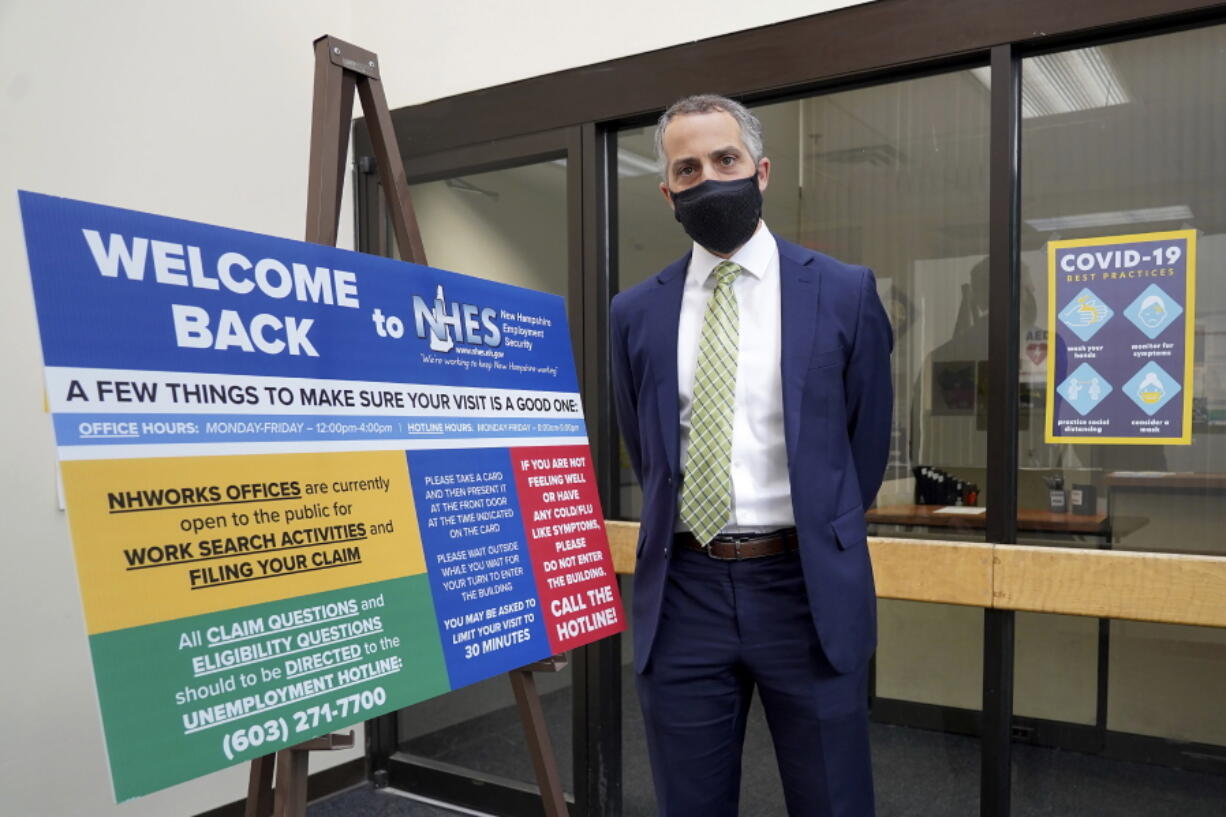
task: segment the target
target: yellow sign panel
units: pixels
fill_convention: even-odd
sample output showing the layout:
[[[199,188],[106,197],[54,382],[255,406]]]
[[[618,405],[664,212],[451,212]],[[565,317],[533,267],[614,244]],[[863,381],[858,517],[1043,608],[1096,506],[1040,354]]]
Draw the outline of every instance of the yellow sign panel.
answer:
[[[425,565],[404,452],[360,452],[80,461],[61,463],[88,631],[92,634],[423,573]]]

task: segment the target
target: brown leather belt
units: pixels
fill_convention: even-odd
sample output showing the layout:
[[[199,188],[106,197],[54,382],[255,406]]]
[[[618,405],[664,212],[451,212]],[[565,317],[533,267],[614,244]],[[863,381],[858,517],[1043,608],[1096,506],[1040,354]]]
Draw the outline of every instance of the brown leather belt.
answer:
[[[726,534],[718,536],[707,545],[703,545],[689,532],[674,533],[674,545],[701,552],[716,560],[743,560],[781,554],[798,550],[799,542],[795,528],[788,528],[765,534],[743,535]]]

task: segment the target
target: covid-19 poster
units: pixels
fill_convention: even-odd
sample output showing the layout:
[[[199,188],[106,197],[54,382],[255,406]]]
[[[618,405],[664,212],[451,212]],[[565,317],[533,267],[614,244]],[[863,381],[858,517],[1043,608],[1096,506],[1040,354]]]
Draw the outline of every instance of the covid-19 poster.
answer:
[[[1191,442],[1196,276],[1196,231],[1175,231],[1049,242],[1048,249],[1049,283],[1049,363],[1047,373],[1046,441],[1099,444],[1187,444]]]
[[[58,454],[116,799],[134,797],[277,750],[616,633],[625,627],[590,458],[562,298],[445,271],[316,245],[26,192],[20,198]]]

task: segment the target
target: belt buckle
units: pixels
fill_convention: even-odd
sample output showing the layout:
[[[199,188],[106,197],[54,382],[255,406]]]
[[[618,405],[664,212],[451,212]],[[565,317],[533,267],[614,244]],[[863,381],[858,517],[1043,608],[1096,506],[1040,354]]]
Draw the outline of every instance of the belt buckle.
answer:
[[[716,544],[716,539],[712,540],[705,545],[704,549],[709,558],[719,561],[737,561],[742,560],[741,549],[742,539],[738,537],[734,537],[730,542],[722,542],[719,544],[731,544],[734,548],[734,555],[729,557],[716,555],[713,549],[713,545]]]

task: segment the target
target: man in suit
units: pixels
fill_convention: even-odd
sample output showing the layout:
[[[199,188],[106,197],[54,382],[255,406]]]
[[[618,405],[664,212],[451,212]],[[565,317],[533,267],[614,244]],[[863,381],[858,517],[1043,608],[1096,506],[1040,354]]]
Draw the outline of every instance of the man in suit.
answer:
[[[875,596],[864,517],[881,483],[888,450],[892,400],[889,358],[893,337],[871,272],[773,237],[759,215],[770,171],[757,118],[733,100],[705,95],[680,100],[661,116],[655,141],[664,179],[660,190],[694,244],[689,254],[612,300],[611,346],[615,399],[620,428],[644,494],[633,603],[635,667],[661,817],[718,817],[737,813],[745,719],[755,688],[761,697],[776,751],[789,816],[868,817],[874,813],[867,715],[867,668],[876,640]]]

